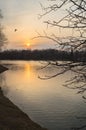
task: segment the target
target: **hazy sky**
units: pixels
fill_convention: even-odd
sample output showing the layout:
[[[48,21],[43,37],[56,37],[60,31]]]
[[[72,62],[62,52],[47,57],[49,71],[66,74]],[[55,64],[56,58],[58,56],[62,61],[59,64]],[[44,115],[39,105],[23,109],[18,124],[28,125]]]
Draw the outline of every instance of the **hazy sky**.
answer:
[[[40,3],[40,1],[43,3],[47,1],[45,0],[4,0],[0,0],[0,8],[4,17],[2,21],[2,22],[4,26],[4,31],[9,41],[7,48],[9,49],[12,48],[12,49],[19,48],[29,48],[25,45],[27,44],[31,44],[31,46],[29,46],[33,49],[34,48],[42,48],[51,47],[51,44],[46,44],[47,42],[43,39],[39,39],[31,40],[31,38],[36,36],[39,31],[41,34],[46,27],[47,26],[43,24],[43,20],[41,19],[40,21],[38,18],[38,14],[42,13],[41,12],[41,7],[39,3]],[[17,29],[17,31],[16,32],[13,30]]]
[[[39,20],[38,17],[39,15],[37,14],[41,14],[42,10],[40,4],[40,2],[44,4],[46,7],[47,1],[48,0],[0,0],[0,8],[4,17],[3,22],[5,29],[4,27],[4,31],[9,41],[8,47],[9,49],[12,48],[12,49],[17,48],[22,48],[22,47],[26,49],[27,48],[26,44],[30,44],[30,46],[29,47],[33,49],[34,48],[50,48],[55,47],[54,44],[51,43],[51,41],[48,41],[44,39],[39,39],[31,40],[31,38],[37,36],[37,32],[40,32],[38,33],[43,34],[44,29],[47,33],[53,30],[51,27],[51,29],[47,29],[47,26],[42,22],[46,19],[50,19],[49,16],[43,16],[45,17]],[[13,30],[17,29],[17,31],[16,32]],[[57,16],[53,15],[51,16],[55,17]]]

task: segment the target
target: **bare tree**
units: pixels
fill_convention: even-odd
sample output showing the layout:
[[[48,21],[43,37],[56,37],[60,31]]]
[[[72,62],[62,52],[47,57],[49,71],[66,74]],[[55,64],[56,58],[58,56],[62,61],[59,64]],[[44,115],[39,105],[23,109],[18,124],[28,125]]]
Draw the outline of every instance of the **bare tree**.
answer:
[[[7,44],[7,39],[4,33],[3,32],[3,27],[1,23],[1,21],[3,18],[1,11],[0,9],[0,51],[4,45]]]
[[[44,12],[44,13],[40,15],[40,18],[44,16],[45,15],[47,15],[54,11],[55,12],[59,11],[57,10],[62,10],[64,8],[68,8],[66,9],[65,9],[65,13],[63,17],[62,18],[58,20],[58,18],[56,19],[59,21],[57,21],[53,19],[53,21],[48,20],[43,22],[46,23],[47,23],[48,27],[50,25],[53,27],[65,29],[65,31],[70,29],[72,32],[73,30],[74,36],[69,35],[65,37],[58,38],[56,35],[52,35],[52,37],[49,37],[61,46],[63,47],[61,48],[66,48],[66,49],[69,47],[75,50],[85,49],[86,51],[86,1],[84,0],[59,0],[61,1],[57,0],[54,0],[54,4],[51,5],[51,4],[47,7],[43,7],[43,6],[41,3],[42,8]],[[53,0],[48,0],[51,1]],[[76,33],[77,35],[74,34]],[[58,17],[58,13],[57,16]],[[67,48],[66,47],[67,45]]]
[[[40,14],[40,18],[45,16],[46,15],[52,15],[52,11],[53,12],[57,14],[57,21],[56,19],[44,21],[44,23],[46,23],[48,27],[56,27],[57,30],[59,28],[70,32],[72,32],[65,36],[59,37],[55,34],[50,35],[50,36],[45,33],[44,36],[39,34],[38,35],[36,38],[40,38],[39,37],[43,38],[47,38],[55,42],[60,49],[62,50],[71,51],[72,54],[74,54],[74,52],[78,50],[79,52],[83,52],[86,53],[86,0],[46,0],[49,1],[49,5],[46,7],[41,4],[42,10],[43,8],[43,12],[44,13]],[[76,89],[78,89],[78,93],[84,93],[86,90],[86,60],[83,61],[83,58],[79,61],[78,62],[74,60],[74,55],[72,61],[60,62],[58,61],[54,62],[50,62],[46,64],[44,68],[52,65],[57,67],[58,68],[56,69],[61,68],[59,73],[57,70],[57,73],[51,76],[40,77],[38,78],[45,79],[49,79],[62,74],[66,73],[67,71],[71,71],[75,73],[75,76],[68,81],[67,81],[65,86],[69,88]],[[58,19],[58,12],[62,11],[64,9],[65,11],[64,16]],[[84,100],[85,98],[85,96],[81,96],[83,97]],[[85,60],[85,57],[84,58]]]
[[[0,51],[1,51],[3,46],[6,44],[7,44],[7,38],[6,38],[4,33],[3,32],[3,28],[1,22],[1,21],[3,17],[0,9]],[[7,70],[7,68],[1,65],[0,66],[0,73],[1,73]],[[1,60],[0,62],[1,64]]]
[[[84,102],[86,102],[86,57],[81,57],[81,60],[78,61],[74,60],[74,52],[78,51],[86,54],[86,0],[46,0],[50,3],[46,7],[41,4],[41,5],[43,12],[44,13],[40,14],[40,18],[44,17],[46,15],[50,15],[55,14],[55,17],[57,14],[57,18],[56,16],[55,19],[51,20],[49,19],[43,22],[47,24],[47,27],[53,27],[57,29],[60,29],[65,30],[66,33],[67,31],[72,32],[64,36],[60,37],[59,37],[55,34],[51,34],[50,36],[46,33],[43,35],[38,34],[38,35],[36,38],[42,37],[40,38],[47,38],[51,40],[57,44],[57,47],[60,47],[61,50],[71,51],[73,55],[73,57],[72,61],[62,61],[64,62],[59,61],[51,62],[51,61],[47,63],[46,64],[42,69],[43,69],[46,67],[53,66],[57,67],[57,73],[51,76],[47,75],[49,76],[40,77],[39,75],[39,78],[44,79],[48,79],[53,78],[57,76],[65,73],[69,71],[71,71],[75,74],[74,75],[70,80],[66,81],[66,82],[65,86],[71,89],[76,89],[78,94],[82,94],[82,99],[83,97]],[[83,125],[83,126],[75,128],[72,129],[74,130],[80,130],[84,128],[86,128],[86,125]],[[65,14],[61,16],[63,17],[58,17],[58,13],[61,12],[64,9]],[[84,58],[85,60],[82,59]]]

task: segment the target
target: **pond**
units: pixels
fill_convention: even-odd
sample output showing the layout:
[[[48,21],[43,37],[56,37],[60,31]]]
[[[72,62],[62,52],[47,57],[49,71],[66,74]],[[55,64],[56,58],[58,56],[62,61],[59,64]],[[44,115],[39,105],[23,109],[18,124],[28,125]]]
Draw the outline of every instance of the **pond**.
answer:
[[[52,78],[48,80],[41,80],[41,79],[37,77],[40,76],[41,77],[47,75],[51,75],[58,71],[55,67],[44,69],[40,69],[43,65],[44,64],[43,62],[41,63],[37,61],[2,61],[0,62],[9,68],[9,70],[0,75],[1,84],[4,94],[15,104],[31,118],[31,119],[39,124],[44,127],[48,128],[48,130],[69,130],[74,127],[78,127],[84,125],[85,125],[85,120],[80,120],[79,117],[83,117],[85,115],[86,111],[86,105],[81,97],[81,95],[77,94],[76,95],[77,91],[69,89],[63,86],[64,83],[65,85],[65,81],[69,79],[73,74],[72,72],[68,72],[63,75],[57,76],[59,77]]]

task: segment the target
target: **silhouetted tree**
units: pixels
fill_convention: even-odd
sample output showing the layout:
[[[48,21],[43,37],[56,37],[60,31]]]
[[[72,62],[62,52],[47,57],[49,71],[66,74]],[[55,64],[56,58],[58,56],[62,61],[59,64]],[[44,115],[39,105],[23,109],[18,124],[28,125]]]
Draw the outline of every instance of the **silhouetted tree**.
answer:
[[[86,61],[84,61],[82,60],[86,58],[84,54],[82,57],[77,56],[78,59],[82,59],[81,60],[77,62],[77,60],[75,57],[75,56],[77,53],[78,52],[85,52],[86,54],[86,0],[52,0],[48,0],[49,4],[47,7],[44,7],[41,3],[41,6],[44,12],[40,16],[40,18],[46,15],[52,15],[51,11],[52,13],[53,11],[55,15],[56,12],[57,18],[56,20],[56,16],[54,20],[49,20],[43,22],[46,23],[48,27],[56,27],[57,30],[59,28],[65,30],[66,33],[68,31],[72,33],[68,33],[63,37],[59,37],[55,34],[50,35],[47,35],[47,31],[42,37],[39,33],[38,36],[35,38],[39,38],[39,37],[43,38],[47,38],[55,42],[56,42],[57,45],[60,46],[61,50],[65,50],[71,53],[70,59],[73,61],[63,62],[51,62],[47,63],[50,65],[54,65],[58,67],[57,68],[61,67],[61,71],[56,73],[55,75],[45,77],[42,79],[49,79],[53,77],[57,76],[71,70],[72,71],[74,72],[76,76],[72,78],[69,82],[69,84],[67,80],[67,87],[79,89],[79,93],[81,93],[85,92],[86,88]],[[65,10],[64,13],[65,11],[64,16],[59,18],[61,19],[58,19],[58,13],[64,9]],[[76,84],[77,85],[73,86],[75,82]],[[80,83],[83,82],[83,84]]]
[[[70,48],[71,51],[71,49],[74,50],[86,50],[86,1],[84,0],[57,0],[51,1],[53,0],[48,0],[49,2],[49,6],[47,7],[43,7],[43,6],[41,3],[42,8],[44,12],[44,13],[39,16],[41,17],[45,15],[50,14],[52,12],[54,12],[54,15],[56,11],[57,13],[57,22],[56,20],[56,16],[55,19],[51,20],[44,21],[48,26],[48,28],[50,24],[52,27],[61,28],[66,32],[68,31],[73,33],[74,34],[68,33],[66,34],[68,35],[60,38],[56,36],[58,35],[53,34],[53,35],[49,37],[46,33],[44,37],[48,38],[52,40],[62,47],[62,48],[66,49]],[[58,13],[59,9],[60,11],[63,10],[64,7],[65,11],[63,12],[65,12],[63,17],[59,19],[58,18],[59,14],[58,16],[59,11]]]
[[[0,9],[0,51],[4,45],[7,44],[7,38],[6,38],[4,33],[3,32],[3,27],[1,23],[1,21],[3,17],[1,11]]]
[[[56,17],[52,20],[49,20],[43,22],[46,23],[48,27],[53,27],[57,29],[59,29],[58,28],[63,30],[66,32],[68,31],[72,33],[65,34],[67,35],[63,37],[59,37],[55,34],[53,34],[49,36],[45,32],[44,36],[38,35],[37,38],[40,37],[45,37],[57,43],[58,47],[59,45],[61,49],[62,49],[71,51],[71,55],[73,58],[73,60],[68,62],[50,62],[45,65],[45,67],[48,65],[54,65],[58,67],[56,68],[61,68],[60,70],[62,71],[58,72],[57,70],[57,73],[51,76],[47,76],[43,78],[41,77],[39,78],[45,79],[49,79],[56,76],[63,74],[71,70],[74,74],[75,73],[74,77],[73,77],[68,81],[67,81],[65,86],[71,89],[78,89],[78,92],[76,93],[83,94],[82,97],[85,101],[86,99],[85,93],[86,91],[86,61],[82,62],[84,61],[81,59],[85,59],[86,57],[84,54],[83,57],[78,58],[82,60],[78,62],[76,62],[75,57],[74,51],[75,53],[75,50],[77,55],[77,52],[86,52],[86,0],[47,0],[49,3],[50,4],[46,7],[41,4],[41,6],[44,12],[40,16],[40,18],[46,15],[52,15],[52,12],[57,14],[57,20]],[[66,10],[63,12],[65,12],[63,17],[59,17],[62,19],[58,19],[58,14],[62,9]],[[83,126],[75,128],[73,128],[73,130],[77,130],[86,129],[86,125],[83,125]]]

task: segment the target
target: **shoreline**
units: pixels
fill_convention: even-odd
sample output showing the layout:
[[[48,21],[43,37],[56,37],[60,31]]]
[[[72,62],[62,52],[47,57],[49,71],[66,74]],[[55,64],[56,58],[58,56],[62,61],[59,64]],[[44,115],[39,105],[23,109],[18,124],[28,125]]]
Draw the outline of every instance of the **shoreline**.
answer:
[[[0,73],[4,73],[3,72],[8,70],[8,68],[4,67],[6,66],[0,65]]]
[[[47,130],[47,129],[42,127],[38,124],[31,120],[27,114],[25,113],[14,104],[5,96],[4,95],[2,90],[0,86],[0,130]],[[4,71],[8,70],[7,68],[2,66],[1,64],[0,66],[0,73],[4,72]]]

